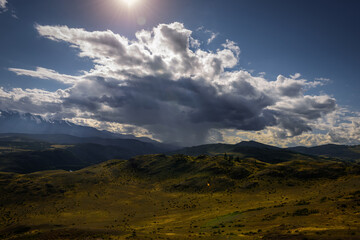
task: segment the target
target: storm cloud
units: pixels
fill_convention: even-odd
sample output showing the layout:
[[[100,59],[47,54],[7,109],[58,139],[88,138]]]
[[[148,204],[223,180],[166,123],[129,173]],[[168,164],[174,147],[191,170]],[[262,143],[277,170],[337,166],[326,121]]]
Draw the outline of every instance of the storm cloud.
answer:
[[[84,29],[61,26],[35,26],[40,35],[54,41],[61,41],[78,50],[78,56],[92,60],[95,66],[81,76],[71,76],[59,73],[53,70],[38,67],[34,70],[10,68],[16,74],[60,81],[71,86],[54,95],[47,103],[57,105],[57,113],[82,118],[89,118],[102,121],[133,125],[148,130],[156,138],[166,142],[177,142],[183,145],[191,145],[205,143],[213,130],[230,129],[249,131],[258,131],[273,127],[278,127],[278,138],[290,138],[312,130],[311,125],[317,120],[336,110],[337,106],[335,99],[327,95],[306,95],[306,89],[318,86],[319,82],[302,79],[300,74],[288,77],[280,75],[275,80],[268,80],[263,77],[254,76],[248,71],[236,69],[240,55],[240,49],[235,42],[228,40],[215,51],[201,49],[198,41],[192,37],[192,31],[185,28],[182,23],[175,22],[170,24],[161,24],[150,30],[141,30],[135,34],[136,38],[132,40],[108,30],[91,32]],[[3,91],[0,95],[6,95],[11,93]]]

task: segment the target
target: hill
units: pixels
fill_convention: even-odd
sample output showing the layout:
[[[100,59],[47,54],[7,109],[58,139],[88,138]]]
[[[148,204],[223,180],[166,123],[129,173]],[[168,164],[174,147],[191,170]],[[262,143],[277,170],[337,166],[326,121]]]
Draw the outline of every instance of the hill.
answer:
[[[111,159],[128,159],[137,155],[164,153],[168,152],[171,146],[160,144],[145,143],[137,140],[129,139],[106,139],[94,137],[83,138],[69,135],[47,134],[0,134],[0,171],[6,171],[22,173],[28,173],[37,171],[62,169],[65,170],[76,170]],[[170,152],[169,155],[182,154],[191,156],[212,155],[210,156],[227,155],[229,159],[246,159],[250,158],[267,163],[277,163],[300,159],[305,160],[321,160],[321,157],[310,156],[254,142],[243,142],[235,145],[225,144],[213,144],[181,149],[177,151]]]
[[[244,141],[237,144],[210,144],[184,148],[176,151],[170,152],[170,154],[183,154],[192,156],[205,155],[209,155],[213,156],[226,154],[231,157],[240,158],[255,158],[258,160],[269,163],[278,163],[293,160],[300,159],[312,159],[317,157],[307,156],[301,153],[280,148],[259,143],[252,141]]]
[[[148,155],[135,157],[128,160],[112,160],[74,172],[56,171],[47,171],[28,174],[0,173],[0,238],[10,240],[29,239],[222,239],[355,239],[360,234],[358,216],[360,209],[360,164],[326,160],[297,160],[273,164],[266,163],[250,158],[237,160],[218,156]]]
[[[264,162],[274,163],[286,161],[300,157],[305,157],[304,154],[308,157],[320,157],[335,158],[346,161],[360,161],[360,146],[358,145],[352,146],[331,144],[321,145],[322,146],[306,147],[301,146],[286,148],[281,148],[252,141],[243,141],[236,144],[208,144],[184,148],[170,152],[170,154],[184,154],[194,156],[205,154],[208,155],[220,155],[225,154],[237,157],[254,157]]]
[[[312,147],[296,147],[288,148],[288,150],[304,154],[314,155],[319,156],[323,156],[337,158],[349,161],[360,161],[360,146],[349,146],[345,145],[327,144],[328,145],[324,145]]]

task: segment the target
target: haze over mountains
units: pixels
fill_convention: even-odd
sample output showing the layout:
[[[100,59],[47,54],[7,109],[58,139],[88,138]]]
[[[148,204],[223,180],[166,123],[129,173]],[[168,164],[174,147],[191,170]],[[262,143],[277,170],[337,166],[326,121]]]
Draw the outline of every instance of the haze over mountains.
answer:
[[[77,125],[73,123],[63,120],[51,120],[45,119],[39,115],[35,115],[28,113],[23,113],[16,111],[11,111],[0,110],[0,133],[17,133],[40,134],[62,134],[71,135],[79,137],[93,137],[110,138],[131,139],[135,139],[147,142],[157,143],[153,140],[145,137],[136,137],[132,135],[125,134],[113,133],[108,131],[100,130],[90,127]]]

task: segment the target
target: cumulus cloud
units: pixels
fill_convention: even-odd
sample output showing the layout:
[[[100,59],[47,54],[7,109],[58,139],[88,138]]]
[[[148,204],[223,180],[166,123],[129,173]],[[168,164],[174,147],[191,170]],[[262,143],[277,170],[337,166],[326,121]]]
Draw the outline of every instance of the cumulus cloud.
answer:
[[[108,30],[91,32],[81,28],[70,28],[66,26],[34,26],[40,35],[51,40],[68,43],[70,47],[77,49],[79,57],[88,58],[94,62],[94,68],[88,71],[84,71],[82,76],[73,76],[61,74],[53,70],[42,68],[31,70],[13,68],[9,69],[17,74],[60,81],[72,86],[57,93],[49,93],[36,103],[30,90],[26,90],[28,108],[36,112],[36,106],[58,104],[57,113],[77,119],[91,119],[98,122],[108,122],[125,125],[130,125],[143,130],[155,138],[168,142],[176,142],[186,145],[202,144],[210,139],[223,140],[222,131],[229,129],[246,132],[256,132],[267,131],[277,138],[286,140],[309,133],[313,128],[315,122],[336,110],[336,100],[327,95],[306,95],[306,90],[319,85],[314,81],[302,80],[300,73],[289,77],[280,75],[274,80],[265,79],[263,75],[253,76],[250,72],[234,68],[239,62],[240,49],[235,42],[228,40],[215,51],[201,49],[198,41],[192,37],[192,31],[185,28],[182,23],[175,22],[170,24],[161,24],[150,30],[142,30],[137,32],[132,40]],[[14,98],[13,93],[3,91],[4,98]],[[18,99],[12,104],[22,106]]]

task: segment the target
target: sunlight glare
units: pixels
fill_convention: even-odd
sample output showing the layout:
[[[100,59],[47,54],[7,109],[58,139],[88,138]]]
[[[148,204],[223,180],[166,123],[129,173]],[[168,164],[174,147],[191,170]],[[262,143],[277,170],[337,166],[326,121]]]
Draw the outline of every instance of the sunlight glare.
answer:
[[[140,0],[121,0],[122,2],[130,8],[137,4],[139,1]]]

